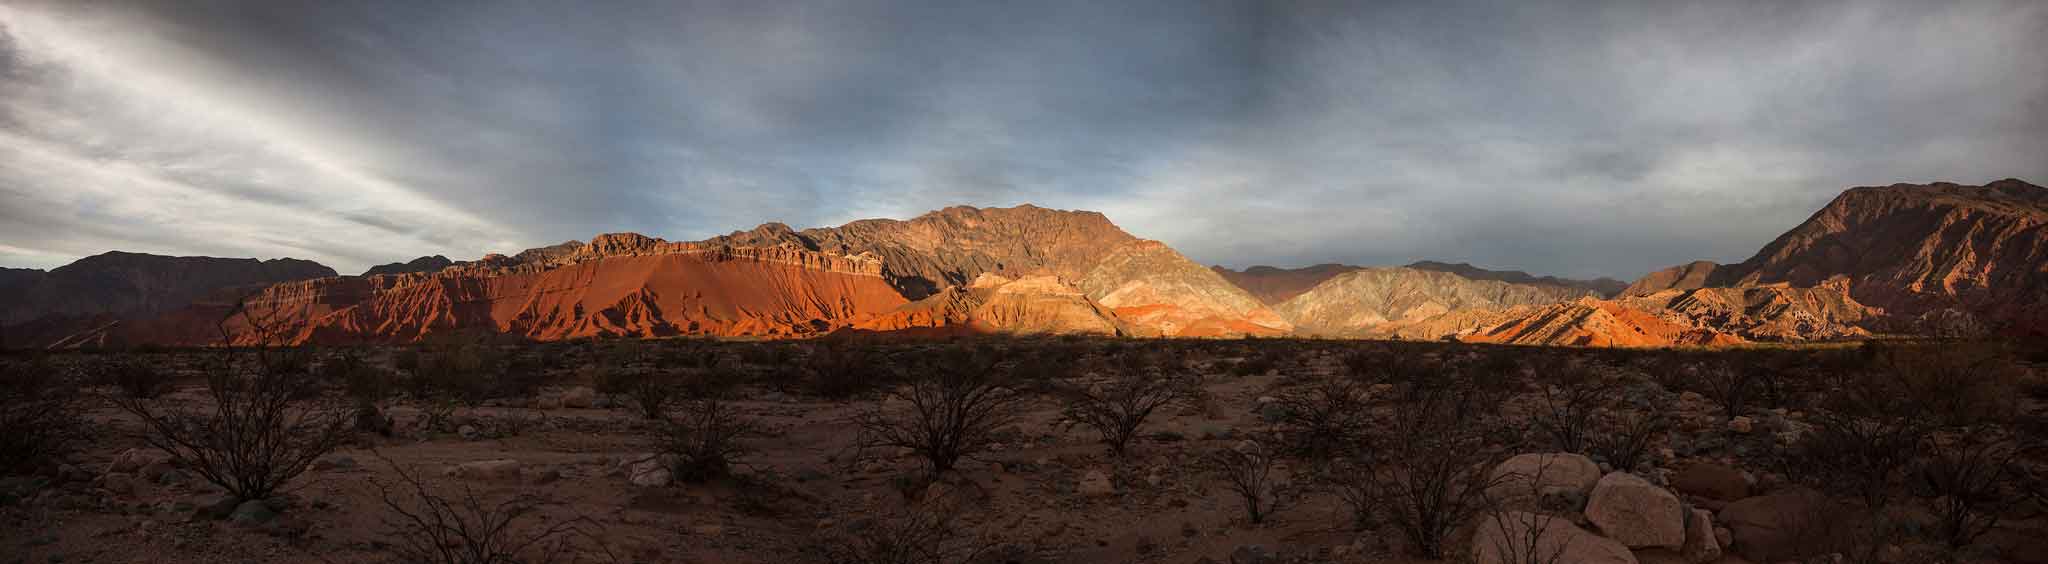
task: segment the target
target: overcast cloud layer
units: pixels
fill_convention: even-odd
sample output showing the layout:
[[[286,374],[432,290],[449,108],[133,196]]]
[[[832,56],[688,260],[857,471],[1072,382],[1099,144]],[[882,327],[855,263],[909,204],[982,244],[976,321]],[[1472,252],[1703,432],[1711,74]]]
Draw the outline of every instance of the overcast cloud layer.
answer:
[[[1429,258],[1554,274],[1627,277],[1692,259],[1740,260],[1851,185],[2048,177],[2048,2],[1274,2],[604,2],[240,2],[0,3],[0,266],[53,267],[103,250],[315,259],[346,273],[431,253],[463,259],[621,230],[691,240],[776,220],[804,228],[875,216],[905,218],[951,204],[1102,210],[1129,232],[1165,241],[1198,261],[1228,265],[1387,264]]]

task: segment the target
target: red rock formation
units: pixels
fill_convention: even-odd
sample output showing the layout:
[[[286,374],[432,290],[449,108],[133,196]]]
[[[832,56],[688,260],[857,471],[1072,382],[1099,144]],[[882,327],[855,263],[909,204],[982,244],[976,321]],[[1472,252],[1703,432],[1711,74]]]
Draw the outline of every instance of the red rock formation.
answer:
[[[1568,287],[1602,297],[1611,297],[1619,294],[1627,287],[1626,283],[1609,278],[1585,280],[1547,276],[1535,276],[1523,271],[1501,271],[1485,269],[1466,263],[1448,263],[1425,260],[1409,264],[1406,268],[1446,272],[1471,280],[1491,280],[1519,284]]]
[[[821,334],[907,303],[879,276],[880,264],[871,259],[778,248],[705,249],[632,235],[602,235],[573,253],[538,264],[491,256],[474,264],[433,273],[325,279],[272,286],[246,302],[247,313],[232,323],[237,343],[373,343],[418,341],[439,333],[481,332],[544,340],[597,336],[650,337],[689,335],[793,337]]]

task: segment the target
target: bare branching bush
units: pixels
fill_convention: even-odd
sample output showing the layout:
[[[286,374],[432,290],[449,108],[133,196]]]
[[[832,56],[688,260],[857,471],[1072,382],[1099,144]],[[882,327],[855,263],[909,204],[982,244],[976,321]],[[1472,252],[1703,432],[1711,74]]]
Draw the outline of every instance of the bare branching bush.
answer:
[[[1953,441],[1929,441],[1931,453],[1916,469],[1912,485],[1914,494],[1930,502],[1936,521],[1936,533],[1942,541],[1955,548],[1966,547],[1997,526],[2007,509],[2025,496],[2020,483],[2027,476],[2017,468],[2015,458],[2019,451],[2010,441],[1999,439],[1978,440],[1974,437],[1963,437]]]
[[[1447,553],[1447,542],[1455,530],[1490,507],[1486,492],[1497,483],[1490,471],[1505,455],[1495,444],[1502,427],[1495,414],[1501,400],[1480,387],[1461,384],[1457,378],[1445,377],[1442,384],[1430,384],[1425,390],[1410,390],[1403,394],[1416,400],[1396,403],[1391,420],[1381,426],[1387,429],[1366,479],[1372,495],[1415,550],[1429,558],[1443,558]]]
[[[94,367],[98,374],[97,379],[101,384],[114,386],[123,394],[132,398],[153,399],[168,391],[171,386],[171,376],[157,366],[138,356],[120,355],[99,360]]]
[[[1146,357],[1141,355],[1126,355],[1107,369],[1111,374],[1108,381],[1085,387],[1076,387],[1065,391],[1066,403],[1062,411],[1061,424],[1065,426],[1082,426],[1095,430],[1112,455],[1121,458],[1141,432],[1141,426],[1158,410],[1182,403],[1195,395],[1195,385],[1179,373],[1160,370]]]
[[[1265,519],[1281,508],[1283,492],[1278,491],[1273,473],[1275,458],[1256,445],[1247,445],[1246,447],[1226,449],[1213,452],[1207,457],[1207,464],[1224,482],[1227,488],[1236,495],[1250,523],[1254,525],[1264,523]]]
[[[491,503],[465,483],[457,500],[431,492],[423,481],[386,458],[398,479],[396,483],[374,482],[385,510],[382,523],[392,552],[404,562],[442,564],[506,564],[561,562],[575,547],[573,540],[594,537],[589,529],[595,524],[585,517],[540,524],[539,500],[529,494],[519,494],[499,502]]]
[[[892,369],[888,358],[858,344],[843,341],[825,340],[814,346],[805,361],[806,383],[810,393],[827,399],[848,399],[874,389],[894,383],[898,376]]]
[[[2012,420],[2018,414],[2016,405],[2018,372],[1998,349],[1987,345],[1951,343],[1938,346],[1888,346],[1877,350],[1871,364],[1879,384],[1908,399],[1935,424],[1951,427],[1962,427],[1984,422],[2003,423]]]
[[[1789,451],[1784,470],[1786,475],[1823,491],[1856,497],[1873,514],[1881,512],[1899,486],[1906,471],[1919,455],[1926,436],[1932,429],[1907,397],[1890,395],[1896,391],[1869,381],[1860,386],[1843,389],[1827,406],[1808,414],[1812,427]]]
[[[75,385],[65,380],[53,366],[38,358],[0,365],[0,474],[22,474],[49,469],[61,456],[68,454],[83,436],[86,426]]]
[[[995,430],[1013,424],[1028,398],[1003,382],[994,368],[1001,359],[989,351],[956,350],[921,370],[925,372],[887,393],[884,399],[855,414],[851,422],[858,430],[857,443],[862,450],[874,448],[903,449],[925,459],[932,477],[951,471],[960,460],[982,454],[995,440]]]
[[[698,483],[730,476],[734,465],[744,463],[744,458],[753,452],[742,440],[760,436],[761,432],[756,422],[738,414],[731,404],[714,395],[681,401],[680,410],[663,414],[656,439],[655,451],[671,460],[671,473],[682,482]]]
[[[1645,411],[1614,414],[1607,417],[1603,427],[1588,437],[1587,450],[1591,455],[1605,460],[1615,468],[1624,470],[1633,469],[1646,460],[1652,442],[1657,435],[1668,431],[1671,426],[1670,419],[1661,407],[1653,407]]]
[[[1758,371],[1751,366],[1722,362],[1703,367],[1697,375],[1697,385],[1704,395],[1721,407],[1726,418],[1730,419],[1745,414],[1752,397],[1759,390],[1761,378]]]
[[[881,520],[859,520],[828,534],[810,549],[816,559],[827,564],[960,564],[977,562],[994,550],[996,544],[992,539],[971,533],[956,523],[954,515],[933,511],[913,511],[896,518]]]
[[[227,352],[207,372],[208,405],[161,406],[154,400],[130,397],[117,398],[117,405],[145,422],[147,444],[170,455],[177,463],[243,500],[268,499],[305,471],[318,458],[334,450],[349,438],[352,414],[345,402],[321,399],[317,379],[305,371],[274,371],[271,363],[260,361],[236,364]]]
[[[1549,385],[1538,385],[1541,391],[1539,407],[1533,418],[1535,425],[1551,439],[1553,447],[1562,452],[1587,453],[1591,436],[1597,434],[1594,424],[1596,415],[1609,397],[1614,395],[1619,385],[1613,380],[1602,376],[1586,366],[1558,357],[1554,362],[1544,363],[1539,370],[1550,380]]]
[[[504,368],[503,357],[491,346],[469,345],[442,350],[425,352],[420,355],[413,375],[416,397],[438,396],[453,400],[472,408],[478,407],[493,395]]]
[[[1327,460],[1344,454],[1358,444],[1360,434],[1368,427],[1370,414],[1368,393],[1364,386],[1351,378],[1318,378],[1305,387],[1288,391],[1277,396],[1277,410],[1273,422],[1286,446],[1291,452],[1312,460]]]

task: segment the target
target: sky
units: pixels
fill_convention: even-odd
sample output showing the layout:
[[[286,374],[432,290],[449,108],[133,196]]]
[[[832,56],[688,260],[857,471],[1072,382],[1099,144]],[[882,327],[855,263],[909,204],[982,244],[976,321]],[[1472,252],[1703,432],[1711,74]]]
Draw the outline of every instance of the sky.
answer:
[[[1386,2],[1253,1],[811,2],[131,2],[0,0],[0,266],[48,268],[109,250],[182,255],[314,259],[345,273],[434,253],[461,260],[624,230],[687,241],[776,221],[803,228],[873,217],[907,218],[953,204],[1099,210],[1132,234],[1164,241],[1200,263],[1225,265],[1400,264],[1424,258],[1567,276],[1624,278],[1698,258],[1738,262],[1851,186],[2048,177],[2048,1]]]

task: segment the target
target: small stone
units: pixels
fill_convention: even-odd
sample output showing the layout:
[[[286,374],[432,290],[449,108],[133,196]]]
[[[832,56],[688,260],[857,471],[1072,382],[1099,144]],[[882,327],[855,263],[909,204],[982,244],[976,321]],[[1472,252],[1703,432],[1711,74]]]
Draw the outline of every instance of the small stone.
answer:
[[[1108,476],[1099,469],[1091,469],[1082,476],[1077,486],[1078,491],[1081,495],[1098,497],[1115,495],[1115,490],[1114,484]]]
[[[722,536],[724,532],[723,526],[719,524],[704,524],[691,527],[691,533],[698,536],[711,537],[715,537]]]
[[[1230,553],[1229,558],[1230,564],[1266,564],[1272,559],[1272,555],[1261,545],[1240,545]]]
[[[592,408],[597,395],[594,390],[588,387],[578,386],[567,391],[560,399],[562,406],[569,408]]]
[[[498,480],[517,479],[520,475],[521,465],[519,461],[511,459],[501,459],[464,463],[451,468],[446,471],[447,475],[458,478],[486,480]]]
[[[459,427],[457,433],[462,439],[472,441],[477,440],[481,437],[481,433],[476,427],[469,425],[464,425]]]
[[[228,518],[236,524],[252,526],[264,524],[276,517],[276,513],[270,505],[261,500],[251,500],[239,503]]]
[[[213,520],[226,519],[237,509],[241,502],[238,498],[225,494],[199,499],[194,504],[193,517],[196,519]]]
[[[1754,431],[1754,422],[1749,416],[1737,416],[1728,421],[1727,427],[1729,431],[1741,434],[1748,434]]]

